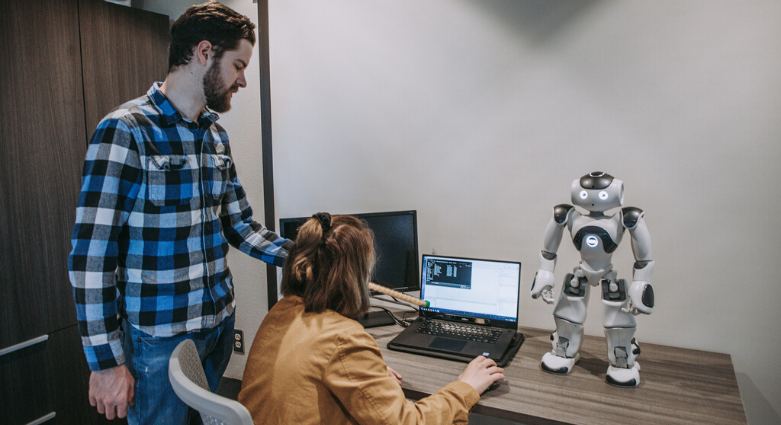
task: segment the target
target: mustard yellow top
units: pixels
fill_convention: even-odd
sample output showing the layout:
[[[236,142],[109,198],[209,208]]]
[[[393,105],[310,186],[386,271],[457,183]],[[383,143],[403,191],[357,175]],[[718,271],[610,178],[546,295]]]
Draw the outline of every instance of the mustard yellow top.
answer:
[[[302,298],[288,295],[273,307],[262,323],[250,350],[238,399],[251,413],[255,424],[291,424],[295,425],[316,424],[467,424],[469,411],[481,398],[471,385],[459,381],[452,382],[430,396],[415,402],[406,399],[400,385],[389,374],[378,345],[359,323],[330,310],[320,313],[305,313]]]

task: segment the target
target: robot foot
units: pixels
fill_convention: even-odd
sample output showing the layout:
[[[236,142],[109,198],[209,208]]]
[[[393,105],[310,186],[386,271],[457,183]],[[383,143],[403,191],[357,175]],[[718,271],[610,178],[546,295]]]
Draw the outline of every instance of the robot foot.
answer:
[[[559,375],[566,375],[571,371],[574,365],[580,358],[579,354],[576,354],[574,358],[566,358],[560,357],[548,352],[543,357],[541,363],[541,368],[548,373]]]
[[[627,388],[631,387],[635,387],[640,383],[639,374],[640,367],[636,361],[632,368],[617,368],[612,365],[608,367],[606,378],[607,383],[617,387],[623,387]]]

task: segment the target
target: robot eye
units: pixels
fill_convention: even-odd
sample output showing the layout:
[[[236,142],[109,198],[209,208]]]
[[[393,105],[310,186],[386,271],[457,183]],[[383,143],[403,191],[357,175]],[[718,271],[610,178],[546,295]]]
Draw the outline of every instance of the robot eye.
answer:
[[[608,199],[608,193],[605,191],[600,191],[598,195],[601,200],[605,200]]]
[[[588,195],[587,191],[583,190],[584,191],[581,191],[579,195],[581,199],[585,199],[589,196]]]

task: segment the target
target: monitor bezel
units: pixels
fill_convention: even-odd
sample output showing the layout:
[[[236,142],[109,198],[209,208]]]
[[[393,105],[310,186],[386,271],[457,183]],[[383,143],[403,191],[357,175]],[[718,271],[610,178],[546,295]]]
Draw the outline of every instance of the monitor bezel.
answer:
[[[420,290],[420,254],[418,241],[417,220],[417,210],[402,210],[398,211],[392,211],[346,214],[331,214],[334,215],[348,215],[362,219],[375,217],[392,216],[411,216],[412,220],[413,240],[413,244],[414,256],[412,256],[414,263],[413,265],[415,273],[410,273],[410,280],[413,282],[405,282],[406,285],[412,283],[412,286],[393,287],[389,289],[401,292],[412,292]],[[298,223],[302,224],[311,217],[292,217],[290,218],[283,218],[279,219],[280,236],[287,238],[285,234],[285,228],[287,223]],[[381,293],[372,291],[373,296]]]

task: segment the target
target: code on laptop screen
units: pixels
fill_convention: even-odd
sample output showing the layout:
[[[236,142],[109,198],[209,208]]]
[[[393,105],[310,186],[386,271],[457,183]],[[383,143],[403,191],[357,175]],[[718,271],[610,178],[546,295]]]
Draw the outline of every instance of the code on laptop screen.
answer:
[[[461,261],[441,259],[437,260],[432,259],[426,263],[426,281],[428,285],[435,285],[451,287],[462,289],[470,289],[472,276],[472,261]]]
[[[520,284],[520,263],[488,260],[465,259],[453,257],[439,257],[423,255],[421,297],[430,303],[428,311],[446,314],[453,314],[495,319],[517,321]]]

